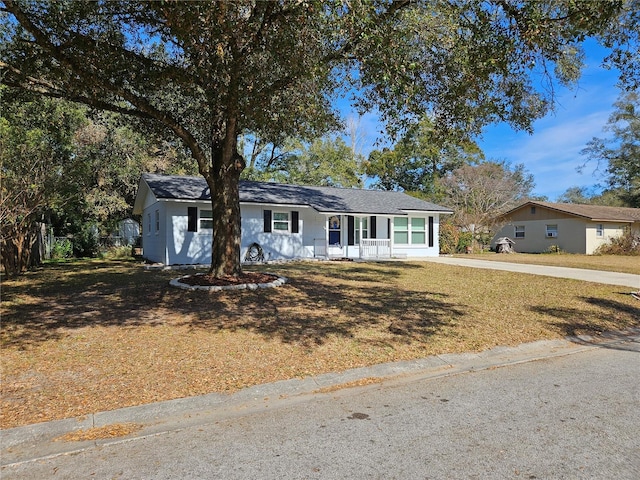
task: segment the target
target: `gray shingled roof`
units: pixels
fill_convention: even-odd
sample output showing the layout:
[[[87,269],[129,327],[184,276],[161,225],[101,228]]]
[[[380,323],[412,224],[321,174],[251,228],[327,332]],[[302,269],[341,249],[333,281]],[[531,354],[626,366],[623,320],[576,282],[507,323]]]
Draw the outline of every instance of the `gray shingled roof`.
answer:
[[[320,212],[328,212],[362,214],[405,215],[407,211],[422,211],[446,213],[452,213],[451,209],[418,199],[401,192],[310,186],[305,186],[249,181],[240,181],[240,201],[244,203],[255,203],[289,205],[307,205]],[[210,199],[209,189],[203,177],[171,176],[152,174],[143,174],[143,179],[156,197],[160,199],[205,200]]]
[[[537,201],[529,201],[504,214],[505,217],[526,206],[538,206],[564,213],[588,219],[592,221],[608,221],[631,222],[636,222],[640,221],[640,209],[636,208],[603,206],[598,205],[580,204],[557,203]]]

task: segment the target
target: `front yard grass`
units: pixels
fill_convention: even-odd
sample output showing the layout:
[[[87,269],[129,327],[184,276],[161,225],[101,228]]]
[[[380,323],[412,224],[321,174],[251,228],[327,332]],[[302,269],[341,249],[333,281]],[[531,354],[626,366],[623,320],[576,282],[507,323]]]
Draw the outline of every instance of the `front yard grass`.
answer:
[[[2,369],[0,429],[140,404],[214,392],[231,392],[252,385],[393,361],[412,359],[436,354],[484,350],[492,347],[579,334],[594,335],[639,324],[640,307],[627,288],[506,272],[415,262],[358,263],[346,262],[301,262],[253,268],[286,276],[290,283],[275,289],[210,293],[184,291],[168,287],[168,281],[182,273],[173,271],[147,271],[133,261],[84,261],[47,266],[15,280],[3,280],[1,343],[0,357]]]

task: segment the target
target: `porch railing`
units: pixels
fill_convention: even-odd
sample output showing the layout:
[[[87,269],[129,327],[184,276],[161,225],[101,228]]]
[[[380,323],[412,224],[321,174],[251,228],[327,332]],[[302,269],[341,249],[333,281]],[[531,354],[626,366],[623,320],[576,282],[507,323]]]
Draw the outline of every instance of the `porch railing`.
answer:
[[[360,242],[360,258],[391,258],[391,248],[390,239],[362,239]]]

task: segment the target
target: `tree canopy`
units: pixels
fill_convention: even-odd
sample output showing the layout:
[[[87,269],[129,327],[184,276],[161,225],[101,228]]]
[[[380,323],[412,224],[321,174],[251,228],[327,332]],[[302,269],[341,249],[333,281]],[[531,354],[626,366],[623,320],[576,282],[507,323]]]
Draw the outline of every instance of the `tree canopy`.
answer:
[[[622,94],[614,105],[615,109],[609,118],[604,130],[611,133],[610,138],[593,138],[582,152],[590,160],[603,167],[609,196],[613,194],[626,206],[640,208],[640,95],[636,92],[628,92]]]
[[[354,187],[362,187],[362,180],[360,174],[362,159],[341,137],[333,138],[326,137],[317,139],[308,144],[288,138],[283,147],[276,149],[272,146],[265,152],[261,152],[256,161],[251,161],[249,166],[243,173],[243,178],[255,180],[302,185],[313,185],[349,188]]]
[[[420,123],[411,127],[394,147],[371,152],[365,166],[365,173],[374,179],[374,187],[386,190],[402,190],[426,196],[435,201],[439,201],[441,196],[440,180],[448,173],[463,165],[476,163],[484,158],[482,151],[474,141],[458,136],[449,136],[437,131],[428,119],[423,119]]]
[[[524,1],[491,0],[480,2],[439,0],[257,1],[156,2],[138,1],[51,2],[47,0],[1,0],[0,65],[4,84],[54,97],[62,97],[97,108],[135,116],[183,140],[210,188],[214,216],[211,272],[216,275],[240,274],[240,221],[238,179],[246,164],[238,146],[238,136],[249,130],[280,146],[284,137],[316,138],[339,123],[331,102],[338,95],[347,95],[360,113],[377,108],[391,135],[401,132],[427,115],[438,132],[478,134],[488,122],[506,122],[519,129],[531,130],[533,121],[546,113],[554,101],[553,88],[538,88],[537,78],[573,82],[579,75],[581,60],[580,43],[588,36],[597,36],[613,48],[612,64],[625,66],[637,60],[625,54],[629,42],[637,39],[637,0],[583,1],[566,0]],[[623,70],[622,80],[632,86],[640,74],[635,66]]]
[[[453,223],[465,231],[471,232],[475,235],[491,237],[495,230],[499,215],[529,199],[535,186],[532,175],[526,171],[525,166],[521,164],[512,167],[504,162],[494,162],[489,161],[474,165],[465,165],[448,174],[442,181],[448,204],[454,208]]]
[[[193,162],[184,154],[183,149],[150,135],[144,136],[121,118],[106,112],[91,112],[84,106],[58,99],[34,96],[26,91],[17,96],[4,85],[0,90],[0,101],[3,107],[0,113],[0,170],[2,177],[0,188],[0,228],[2,232],[2,257],[5,271],[11,274],[19,273],[39,259],[31,255],[37,232],[37,224],[44,221],[55,228],[56,236],[72,235],[79,241],[74,243],[74,251],[84,255],[92,252],[79,250],[81,232],[89,226],[104,235],[110,233],[117,222],[131,215],[131,207],[142,172],[195,173]]]

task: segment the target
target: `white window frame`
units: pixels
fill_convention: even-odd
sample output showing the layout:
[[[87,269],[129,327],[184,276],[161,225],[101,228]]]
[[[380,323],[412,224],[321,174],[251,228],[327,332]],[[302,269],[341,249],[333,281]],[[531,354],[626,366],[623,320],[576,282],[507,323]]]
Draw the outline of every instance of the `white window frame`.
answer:
[[[515,225],[514,228],[514,238],[525,238],[525,232],[526,230],[525,225]]]
[[[369,221],[367,217],[362,218],[360,217],[356,217],[354,222],[355,238],[355,244],[358,245],[360,244],[360,232],[362,232],[362,239],[369,239]]]
[[[408,217],[394,217],[393,224],[393,243],[396,245],[416,245],[423,246],[428,245],[428,219],[423,217]],[[424,242],[418,243],[413,242],[413,234],[415,233],[424,235]],[[407,238],[407,242],[399,242],[396,237],[396,234],[406,234]],[[414,224],[413,220],[422,220],[424,224],[423,228],[417,228]],[[403,224],[401,229],[398,228],[398,220],[406,220],[406,229]]]
[[[596,224],[596,237],[598,238],[602,238],[604,237],[605,227],[604,229],[604,224],[600,223],[601,224]]]
[[[544,227],[546,228],[545,237],[546,238],[557,238],[558,236],[558,225],[556,224],[548,224]]]
[[[291,233],[291,213],[286,211],[272,211],[272,233],[277,233],[284,234]],[[286,229],[280,228],[276,228],[276,225],[286,225]],[[276,218],[279,216],[284,216],[287,218]]]
[[[427,245],[428,239],[427,229],[428,221],[426,218],[420,217],[411,217],[409,223],[410,236],[409,239],[411,245]],[[419,234],[423,235],[423,242],[414,242],[414,234]],[[418,226],[414,225],[414,220],[422,220],[422,229]]]
[[[198,224],[199,230],[213,230],[213,211],[206,209],[199,209]]]

